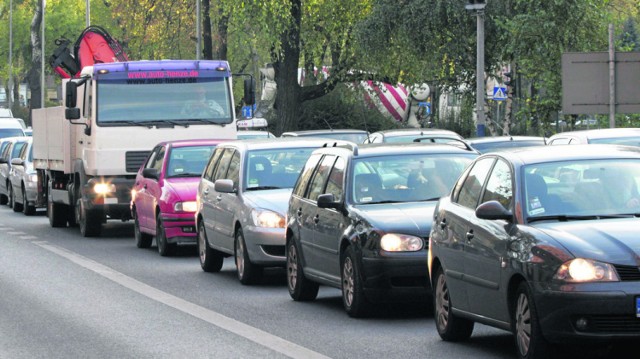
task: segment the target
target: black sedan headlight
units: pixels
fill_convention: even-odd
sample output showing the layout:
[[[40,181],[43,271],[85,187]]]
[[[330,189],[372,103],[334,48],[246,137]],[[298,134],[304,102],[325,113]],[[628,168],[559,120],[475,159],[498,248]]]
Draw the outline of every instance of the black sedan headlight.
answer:
[[[580,258],[576,258],[566,262],[561,265],[554,276],[554,279],[560,280],[566,282],[576,283],[591,282],[614,282],[620,280],[615,268],[610,264],[589,259]]]

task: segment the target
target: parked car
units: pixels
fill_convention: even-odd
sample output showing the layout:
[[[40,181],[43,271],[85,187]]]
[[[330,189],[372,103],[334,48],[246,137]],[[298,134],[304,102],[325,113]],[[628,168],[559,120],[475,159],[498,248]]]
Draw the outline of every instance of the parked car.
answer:
[[[327,129],[325,130],[317,130],[295,131],[285,132],[281,134],[281,137],[308,137],[308,136],[329,138],[331,139],[348,141],[356,143],[361,143],[368,137],[368,132],[364,130],[352,129]]]
[[[222,144],[216,149],[204,172],[198,188],[196,220],[200,263],[203,270],[209,272],[217,272],[221,269],[224,257],[234,256],[239,280],[243,284],[255,283],[261,279],[264,267],[285,266],[285,244],[284,227],[287,204],[293,187],[301,170],[312,151],[326,143],[327,139],[297,138],[284,138],[276,140],[254,140],[234,141]]]
[[[467,169],[457,182],[450,196],[442,197],[434,214],[430,238],[429,271],[433,288],[436,326],[441,338],[448,341],[465,340],[471,336],[475,321],[513,332],[519,358],[547,358],[554,345],[574,340],[590,341],[640,338],[640,327],[637,316],[640,311],[640,272],[637,259],[640,255],[637,230],[640,226],[640,149],[627,146],[595,145],[577,145],[559,149],[550,146],[532,147],[482,155]]]
[[[316,299],[320,283],[342,289],[342,299],[345,310],[352,318],[369,315],[373,303],[393,301],[419,301],[428,298],[430,289],[427,273],[427,241],[431,223],[424,218],[430,218],[438,198],[447,194],[462,171],[478,155],[476,151],[451,145],[407,143],[395,144],[326,147],[315,151],[309,159],[294,189],[288,206],[286,230],[288,287],[290,295],[296,302]]]
[[[276,138],[276,136],[272,134],[272,133],[268,131],[254,130],[238,130],[237,134],[237,138],[242,140],[243,139],[269,138]]]
[[[578,144],[612,144],[623,145],[640,146],[640,128],[610,128],[606,129],[599,129],[561,132],[550,137],[548,141],[548,145],[564,145],[569,144],[573,145]]]
[[[436,137],[438,138],[437,142],[446,143],[447,138],[456,139],[463,139],[462,136],[453,131],[443,129],[429,128],[403,128],[401,129],[396,129],[384,130],[372,133],[362,142],[367,143],[376,143],[417,142],[428,139],[432,137]]]
[[[11,168],[9,177],[10,183],[9,195],[12,206],[14,212],[22,211],[26,215],[32,215],[36,213],[36,208],[45,208],[45,205],[36,205],[38,192],[37,185],[38,178],[33,163],[33,142],[30,136],[25,142],[16,158],[11,159]]]
[[[492,137],[484,137],[470,138],[464,139],[468,144],[481,153],[485,153],[493,151],[508,150],[515,148],[533,146],[542,146],[546,145],[545,139],[544,137],[530,136],[496,136]]]
[[[174,254],[179,244],[195,244],[197,240],[195,225],[196,194],[201,175],[214,149],[222,140],[206,139],[199,140],[185,140],[161,142],[155,147],[137,173],[132,193],[131,210],[134,221],[134,231],[137,248],[149,248],[155,235],[158,253],[163,256],[169,256]]]
[[[17,157],[25,144],[29,137],[19,136],[21,137],[11,137],[2,139],[2,152],[0,152],[0,204],[8,204],[12,209],[13,207],[12,197],[11,193],[10,178],[9,178],[12,166],[11,161],[12,159]]]

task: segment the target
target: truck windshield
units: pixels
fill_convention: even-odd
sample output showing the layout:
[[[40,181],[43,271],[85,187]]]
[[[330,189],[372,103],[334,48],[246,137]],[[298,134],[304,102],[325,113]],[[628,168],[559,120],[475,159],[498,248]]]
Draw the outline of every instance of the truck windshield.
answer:
[[[229,88],[228,78],[186,78],[134,79],[118,80],[102,79],[97,82],[97,122],[99,126],[125,126],[148,125],[161,126],[165,121],[167,125],[180,125],[210,123],[215,124],[229,124],[233,122],[233,115],[231,111],[231,96]]]

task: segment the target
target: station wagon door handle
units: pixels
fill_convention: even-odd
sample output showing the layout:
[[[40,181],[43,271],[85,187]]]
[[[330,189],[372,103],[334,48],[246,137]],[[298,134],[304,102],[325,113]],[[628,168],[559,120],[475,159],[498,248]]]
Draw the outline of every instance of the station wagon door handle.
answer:
[[[222,199],[222,195],[219,194],[216,198],[217,201],[221,201]]]
[[[298,217],[302,216],[302,208],[299,208],[296,212],[296,213]]]
[[[473,239],[474,237],[474,235],[473,230],[469,230],[466,234],[466,239],[469,241]]]
[[[203,192],[204,195],[208,195],[209,191],[208,187],[207,189],[204,189]]]
[[[316,215],[313,220],[316,225],[319,221],[319,215]]]
[[[446,219],[443,218],[441,222],[439,224],[440,228],[443,230],[446,228],[447,224]]]

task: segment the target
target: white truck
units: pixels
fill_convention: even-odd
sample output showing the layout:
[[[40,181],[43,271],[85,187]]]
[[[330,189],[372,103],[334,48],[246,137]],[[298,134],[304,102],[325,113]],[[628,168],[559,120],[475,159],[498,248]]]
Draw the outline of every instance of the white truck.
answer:
[[[203,60],[162,60],[101,63],[85,67],[79,78],[63,80],[64,106],[33,110],[33,155],[38,177],[38,204],[47,206],[47,213],[51,227],[79,226],[82,236],[100,236],[103,223],[110,219],[127,220],[131,218],[130,205],[132,188],[137,172],[154,146],[161,141],[204,138],[235,139],[237,134],[231,72],[227,61]],[[244,102],[251,105],[255,99],[253,77],[244,80]],[[193,102],[203,91],[206,97],[204,106]]]

